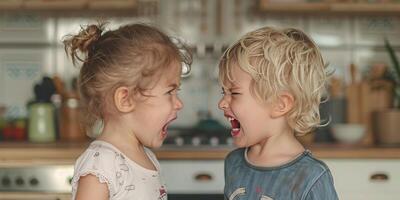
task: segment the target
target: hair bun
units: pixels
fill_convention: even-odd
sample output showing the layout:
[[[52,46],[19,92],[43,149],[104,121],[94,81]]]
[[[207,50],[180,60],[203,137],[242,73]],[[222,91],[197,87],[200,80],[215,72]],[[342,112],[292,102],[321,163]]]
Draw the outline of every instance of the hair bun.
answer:
[[[95,43],[100,38],[102,33],[104,29],[104,23],[101,23],[97,24],[88,25],[85,27],[80,26],[82,27],[81,28],[80,32],[76,35],[68,35],[66,39],[63,40],[67,54],[71,56],[73,63],[75,64],[76,59],[84,62],[87,59],[81,59],[78,55],[78,50],[82,53],[86,55],[90,55],[90,51],[92,51]]]
[[[78,37],[75,37],[75,39],[78,45],[79,50],[83,52],[88,51],[93,45],[100,37],[103,30],[103,29],[102,25],[89,25],[85,28],[82,27],[82,29],[78,35]]]

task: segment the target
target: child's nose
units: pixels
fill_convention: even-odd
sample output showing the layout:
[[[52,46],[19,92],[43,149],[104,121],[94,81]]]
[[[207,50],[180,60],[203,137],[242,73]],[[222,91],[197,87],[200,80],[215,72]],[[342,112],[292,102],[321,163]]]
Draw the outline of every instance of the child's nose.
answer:
[[[178,96],[176,99],[175,108],[178,110],[182,109],[184,107],[183,103]]]
[[[219,109],[224,110],[228,108],[228,103],[225,98],[224,96],[219,102],[218,105]]]

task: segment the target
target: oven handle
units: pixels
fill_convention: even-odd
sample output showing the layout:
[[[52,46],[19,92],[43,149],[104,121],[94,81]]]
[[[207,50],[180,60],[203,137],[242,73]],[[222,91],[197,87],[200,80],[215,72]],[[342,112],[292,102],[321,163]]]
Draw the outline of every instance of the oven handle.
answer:
[[[198,182],[209,182],[214,180],[212,179],[214,179],[212,175],[208,173],[199,173],[194,176],[194,180]]]

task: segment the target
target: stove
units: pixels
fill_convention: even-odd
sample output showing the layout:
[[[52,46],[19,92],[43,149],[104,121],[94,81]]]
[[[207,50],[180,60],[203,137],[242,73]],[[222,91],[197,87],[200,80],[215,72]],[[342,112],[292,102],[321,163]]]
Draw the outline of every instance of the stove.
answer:
[[[8,167],[0,167],[0,200],[41,200],[48,199],[67,200],[71,199],[71,182],[73,174],[73,165],[44,165],[42,166]],[[167,185],[168,195],[168,200],[216,200],[223,199],[224,176],[223,173],[224,160],[160,160],[163,178]]]
[[[173,129],[169,131],[168,135],[163,144],[163,147],[190,147],[194,148],[201,147],[220,147],[224,148],[229,147],[227,148],[233,147],[233,140],[229,132],[230,130],[225,129],[217,131],[203,131],[191,130]]]
[[[19,192],[23,191],[28,192],[39,192],[62,193],[71,193],[71,182],[73,174],[73,165],[47,165],[45,166],[37,166],[15,167],[4,167],[0,168],[0,192],[6,191]]]

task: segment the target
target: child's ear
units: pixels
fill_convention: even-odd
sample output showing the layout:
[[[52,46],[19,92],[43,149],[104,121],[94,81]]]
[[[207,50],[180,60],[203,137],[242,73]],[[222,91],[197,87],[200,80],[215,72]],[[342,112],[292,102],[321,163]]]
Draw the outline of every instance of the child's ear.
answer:
[[[287,92],[282,92],[278,97],[278,98],[273,107],[272,113],[271,114],[273,118],[281,117],[282,116],[289,112],[293,107],[294,105],[294,99],[293,95]]]
[[[133,100],[131,93],[130,95],[130,90],[126,87],[118,87],[114,93],[114,103],[118,111],[121,112],[125,113],[133,111],[133,110],[135,106],[134,98]]]

